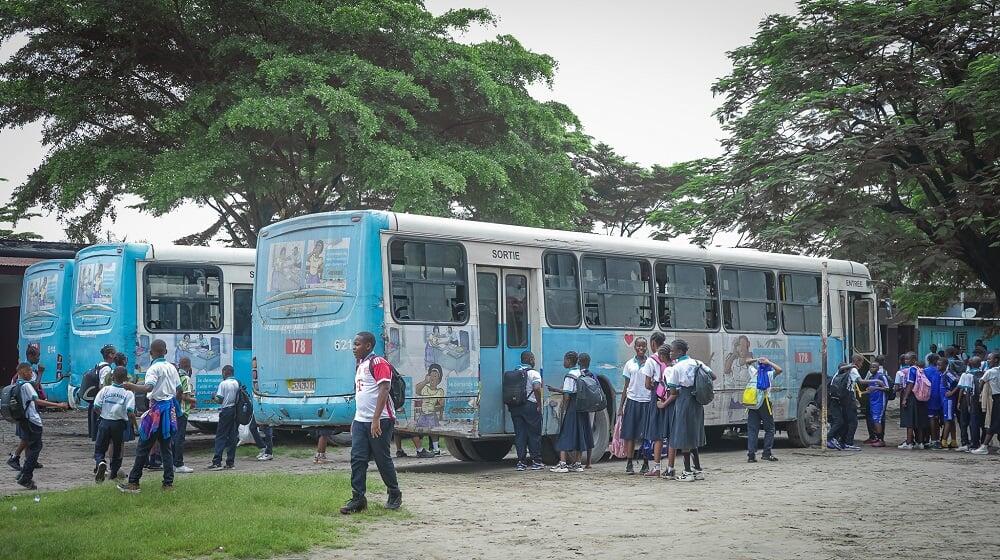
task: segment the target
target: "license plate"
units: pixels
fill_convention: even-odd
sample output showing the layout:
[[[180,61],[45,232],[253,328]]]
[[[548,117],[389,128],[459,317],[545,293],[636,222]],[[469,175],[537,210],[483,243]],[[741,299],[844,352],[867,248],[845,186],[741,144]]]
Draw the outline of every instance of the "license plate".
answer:
[[[287,381],[289,392],[296,393],[310,393],[315,392],[316,386],[316,379],[291,379]]]

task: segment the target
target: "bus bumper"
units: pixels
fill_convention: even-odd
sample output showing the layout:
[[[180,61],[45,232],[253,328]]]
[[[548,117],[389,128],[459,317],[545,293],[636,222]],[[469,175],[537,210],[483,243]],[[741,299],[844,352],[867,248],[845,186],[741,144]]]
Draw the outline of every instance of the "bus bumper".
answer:
[[[41,386],[46,395],[46,399],[53,402],[69,402],[68,399],[70,387],[68,377],[64,377],[57,381],[48,383],[41,383]]]
[[[352,397],[278,397],[264,396],[257,394],[255,398],[255,418],[259,424],[278,426],[319,427],[333,427],[348,428],[352,422],[355,414],[355,405]]]

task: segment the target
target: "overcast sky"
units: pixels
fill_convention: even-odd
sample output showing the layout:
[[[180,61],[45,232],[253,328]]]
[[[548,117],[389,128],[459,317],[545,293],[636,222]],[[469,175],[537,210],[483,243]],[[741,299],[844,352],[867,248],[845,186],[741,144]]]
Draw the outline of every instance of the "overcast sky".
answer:
[[[705,0],[697,3],[680,0],[617,1],[593,0],[426,0],[427,7],[436,14],[457,7],[488,7],[499,19],[496,27],[472,29],[459,39],[466,41],[482,40],[510,33],[529,49],[554,56],[559,65],[552,90],[540,85],[532,90],[536,98],[561,100],[577,114],[589,135],[614,147],[620,154],[646,165],[665,164],[718,154],[721,131],[711,113],[719,103],[710,92],[711,84],[730,70],[726,52],[749,42],[761,19],[771,13],[794,13],[795,0]],[[157,219],[122,208],[113,229],[114,236],[132,241],[168,242],[206,227],[214,218],[214,212],[187,206],[170,216]],[[46,151],[40,142],[40,126],[0,131],[0,175],[10,182],[0,184],[0,199],[7,201],[14,186],[22,182],[42,160]],[[30,229],[53,241],[65,238],[62,227],[53,215],[19,223],[18,229]],[[7,58],[19,45],[13,42],[0,46],[0,57]]]

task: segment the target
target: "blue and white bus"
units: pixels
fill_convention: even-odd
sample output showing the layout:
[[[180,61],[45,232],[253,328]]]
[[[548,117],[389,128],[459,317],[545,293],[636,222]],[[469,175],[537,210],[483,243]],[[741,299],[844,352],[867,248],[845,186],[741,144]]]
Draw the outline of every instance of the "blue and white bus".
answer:
[[[40,352],[40,364],[43,368],[40,382],[48,400],[66,402],[70,374],[69,353],[70,334],[69,317],[72,304],[74,261],[69,259],[53,259],[35,263],[26,270],[23,281],[18,347],[20,361],[25,360],[25,352],[29,345],[36,346]]]
[[[516,367],[523,349],[535,352],[546,386],[559,386],[563,375],[562,356],[568,350],[587,352],[608,396],[608,410],[593,415],[596,449],[606,450],[623,382],[620,368],[632,355],[632,341],[660,330],[670,339],[682,337],[689,342],[692,356],[708,363],[720,375],[717,398],[706,409],[706,423],[712,433],[747,421],[739,398],[750,377],[746,359],[765,355],[785,367],[773,392],[775,419],[797,445],[819,443],[818,422],[807,406],[820,385],[821,259],[740,249],[703,249],[682,244],[373,211],[347,211],[297,217],[264,228],[258,246],[254,322],[255,385],[258,421],[278,425],[347,427],[352,421],[354,365],[350,344],[355,333],[366,329],[379,337],[378,348],[408,380],[408,399],[398,425],[401,431],[445,435],[451,453],[462,460],[496,460],[511,448],[513,428],[501,396],[501,372]],[[879,352],[873,291],[867,269],[858,263],[828,259],[830,287],[829,366],[831,372],[851,351],[874,357]],[[423,380],[431,364],[441,365],[443,398],[438,391],[413,396],[414,384]],[[544,434],[558,433],[557,395],[545,393]],[[443,412],[424,418],[437,407],[424,407],[427,395],[444,399]],[[552,437],[546,437],[547,454],[552,453]]]
[[[72,334],[71,348],[72,386],[78,388],[85,373],[101,360],[100,349],[108,343],[127,355],[131,372],[140,379],[151,361],[148,351],[151,341],[158,338],[167,342],[169,360],[175,363],[186,356],[191,361],[198,402],[190,417],[191,424],[204,429],[217,421],[217,406],[211,399],[221,379],[221,367],[232,364],[238,380],[250,387],[250,322],[255,250],[124,243],[91,246],[79,251],[75,262],[76,277],[71,320]]]

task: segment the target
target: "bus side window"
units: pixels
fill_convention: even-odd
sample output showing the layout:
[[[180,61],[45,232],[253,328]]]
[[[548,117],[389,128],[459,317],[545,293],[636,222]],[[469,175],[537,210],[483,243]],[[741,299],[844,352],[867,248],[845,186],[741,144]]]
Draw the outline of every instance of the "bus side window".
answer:
[[[749,269],[723,268],[720,273],[723,316],[723,322],[728,332],[764,332],[773,333],[778,331],[777,304],[774,282],[774,274],[769,271]]]
[[[788,334],[820,334],[821,312],[820,297],[821,285],[821,277],[813,275],[783,273],[779,275],[780,282],[781,315],[784,332]]]
[[[466,279],[466,264],[462,247],[458,244],[395,239],[389,243],[390,267],[390,291],[392,295],[392,314],[397,321],[417,321],[425,323],[464,323],[468,316],[468,293]]]

